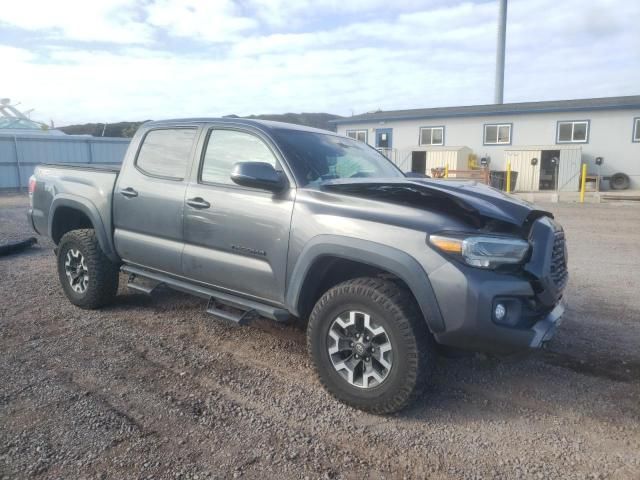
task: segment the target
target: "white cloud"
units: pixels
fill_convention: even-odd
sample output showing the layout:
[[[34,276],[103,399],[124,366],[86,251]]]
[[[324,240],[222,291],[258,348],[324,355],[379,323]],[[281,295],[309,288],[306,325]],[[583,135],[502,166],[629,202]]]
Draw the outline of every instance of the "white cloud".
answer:
[[[18,0],[5,4],[0,10],[0,27],[4,24],[60,38],[83,41],[97,41],[113,43],[146,43],[150,41],[152,29],[135,18],[135,4],[129,0],[58,0],[54,1],[46,0]]]
[[[451,3],[447,0],[396,0],[392,2],[386,0],[254,0],[247,0],[247,9],[251,10],[267,26],[297,30],[303,24],[321,17],[331,17],[336,21],[342,21],[347,16],[370,17],[372,13],[379,18],[385,18],[391,21],[398,12],[424,10],[435,8],[440,5]]]
[[[495,3],[444,5],[433,4],[421,11],[378,14],[367,20],[365,14],[321,23],[325,27],[292,32],[286,28],[271,33],[258,25],[269,15],[274,26],[278,15],[291,15],[291,22],[302,26],[323,7],[330,11],[338,2],[326,2],[319,6],[310,1],[280,3],[284,11],[248,16],[247,6],[220,0],[214,8],[203,3],[166,0],[147,7],[149,25],[163,28],[171,35],[210,44],[210,48],[176,51],[166,50],[153,33],[146,32],[140,39],[151,42],[147,47],[137,43],[110,51],[56,45],[35,53],[16,48],[0,47],[3,65],[13,73],[3,79],[3,94],[34,108],[41,119],[55,118],[56,123],[210,115],[319,111],[347,114],[380,108],[385,109],[487,103],[492,100],[497,8]],[[515,101],[637,94],[640,81],[640,55],[632,46],[639,42],[640,3],[600,1],[586,7],[580,0],[510,1],[507,53],[506,101]],[[120,22],[110,15],[101,28],[119,28]],[[145,13],[126,14],[127,21],[141,21]],[[60,32],[74,32],[77,26],[57,26]],[[34,31],[62,20],[50,21],[43,27],[30,26]],[[370,0],[365,6],[383,0]]]
[[[171,35],[213,42],[228,42],[236,40],[241,34],[258,28],[258,20],[242,15],[237,4],[230,0],[201,1],[197,0],[159,0],[146,7],[147,22],[153,26],[165,28]]]
[[[0,59],[2,59],[2,63],[7,67],[10,67],[14,65],[19,65],[24,63],[29,62],[35,59],[35,57],[32,53],[25,49],[7,46],[0,45]],[[7,71],[11,71],[7,69]]]

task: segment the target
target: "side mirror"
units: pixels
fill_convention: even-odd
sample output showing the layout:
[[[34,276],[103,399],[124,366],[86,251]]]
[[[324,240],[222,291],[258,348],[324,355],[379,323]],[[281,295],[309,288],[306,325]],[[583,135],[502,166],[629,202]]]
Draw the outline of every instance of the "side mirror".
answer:
[[[282,173],[278,172],[271,164],[264,162],[240,162],[235,164],[232,170],[231,177],[232,181],[239,185],[254,188],[258,188],[275,192],[283,190],[287,184],[286,180]]]

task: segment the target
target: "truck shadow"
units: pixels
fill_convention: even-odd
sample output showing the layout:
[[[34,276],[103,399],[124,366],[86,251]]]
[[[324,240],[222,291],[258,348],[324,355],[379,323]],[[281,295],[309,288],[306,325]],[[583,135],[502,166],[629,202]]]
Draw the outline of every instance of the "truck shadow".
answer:
[[[637,401],[640,390],[640,357],[627,348],[617,350],[613,344],[620,333],[620,326],[590,318],[586,327],[579,327],[582,320],[576,312],[569,312],[569,317],[546,349],[502,357],[473,354],[456,358],[440,358],[435,374],[426,393],[407,409],[395,415],[399,418],[427,423],[446,419],[458,421],[503,421],[529,415],[541,415],[573,417],[586,414],[593,419],[617,423],[636,422],[640,419],[640,406]],[[292,361],[301,371],[296,373],[307,378],[314,376],[301,358],[306,355],[305,332],[303,324],[280,324],[260,317],[245,328],[261,331],[260,340],[247,340],[253,336],[239,333],[245,342],[255,342],[254,351],[268,345],[275,350],[283,349],[279,356],[300,358]],[[139,308],[169,315],[179,310],[198,312],[204,310],[207,301],[173,290],[159,288],[151,296],[132,292],[119,295],[115,304],[107,309],[118,312]],[[284,349],[283,337],[300,348]],[[211,322],[229,323],[211,316]],[[314,382],[314,388],[321,389],[320,383]],[[194,317],[193,322],[202,322]]]
[[[33,245],[22,250],[17,251],[8,253],[0,256],[0,262],[10,262],[17,259],[22,258],[34,257],[38,256],[51,255],[52,248],[47,244],[43,245],[37,244]]]
[[[635,359],[627,360],[617,356],[615,352],[576,356],[571,353],[555,351],[552,342],[549,349],[506,357],[475,356],[471,358],[447,359],[440,361],[430,387],[425,394],[406,410],[399,413],[399,417],[428,423],[442,418],[455,419],[459,421],[504,421],[515,417],[528,418],[585,416],[593,421],[618,425],[635,424],[640,420],[640,405],[637,401],[640,391],[640,362]]]
[[[551,350],[541,351],[539,356],[547,364],[569,369],[580,374],[607,379],[614,381],[631,383],[640,379],[640,361],[634,360],[623,360],[614,356],[596,356],[588,355],[584,357],[577,357],[570,354]]]

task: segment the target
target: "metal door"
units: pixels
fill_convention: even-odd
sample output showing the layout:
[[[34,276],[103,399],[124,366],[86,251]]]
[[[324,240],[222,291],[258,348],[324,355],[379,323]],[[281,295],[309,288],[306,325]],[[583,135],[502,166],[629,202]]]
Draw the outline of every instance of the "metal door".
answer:
[[[389,149],[389,150],[393,148],[393,130],[390,128],[381,128],[376,130],[376,148],[383,149]]]
[[[184,208],[185,228],[185,247],[183,253],[183,269],[187,277],[230,292],[243,294],[276,303],[284,303],[284,297],[290,224],[296,189],[288,189],[280,193],[238,186],[229,179],[232,162],[253,161],[269,161],[269,157],[255,159],[256,153],[244,155],[243,142],[252,143],[253,152],[260,150],[262,157],[271,155],[274,163],[279,166],[280,160],[276,150],[269,140],[259,132],[240,128],[223,128],[213,127],[201,141],[203,145],[199,169],[194,173],[188,186]],[[211,178],[205,175],[207,167],[212,174]],[[230,160],[224,159],[228,152]]]
[[[413,151],[412,154],[411,172],[429,174],[430,176],[430,172],[426,172],[426,151]]]
[[[507,161],[511,161],[511,170],[518,173],[515,187],[515,191],[526,192],[538,191],[540,182],[540,168],[541,150],[520,150],[518,151],[505,151],[505,166]]]
[[[540,157],[539,190],[549,190],[558,191],[558,174],[560,162],[560,150],[543,150]]]
[[[566,147],[561,149],[559,153],[558,186],[559,191],[578,191],[582,160],[582,148],[578,146],[574,147]]]
[[[152,129],[145,132],[140,149],[134,153],[135,157],[126,159],[116,185],[113,198],[114,220],[114,241],[117,253],[126,262],[177,275],[182,273],[181,257],[183,245],[183,208],[188,172],[191,167],[198,129],[194,128],[172,128]]]

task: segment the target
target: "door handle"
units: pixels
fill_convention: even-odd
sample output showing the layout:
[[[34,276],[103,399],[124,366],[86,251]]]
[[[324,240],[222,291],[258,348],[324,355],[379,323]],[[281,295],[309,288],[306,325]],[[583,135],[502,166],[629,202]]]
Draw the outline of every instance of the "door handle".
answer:
[[[130,187],[126,187],[128,188],[121,189],[120,192],[123,196],[130,198],[136,197],[138,196],[138,192],[134,189]]]
[[[206,209],[210,207],[210,203],[200,197],[196,197],[187,200],[186,203],[190,206],[197,209]]]

